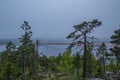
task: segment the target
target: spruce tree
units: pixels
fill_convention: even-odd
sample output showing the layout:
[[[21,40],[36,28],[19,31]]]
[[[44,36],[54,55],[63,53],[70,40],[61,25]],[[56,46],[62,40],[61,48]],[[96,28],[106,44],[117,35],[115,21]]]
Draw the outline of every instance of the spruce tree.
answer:
[[[104,78],[105,80],[106,68],[106,64],[109,54],[107,50],[107,47],[105,43],[103,42],[99,47],[97,50],[99,52],[97,54],[100,56],[98,57],[102,65],[102,66],[101,70],[100,70],[102,74],[101,73],[103,79]]]
[[[111,37],[111,43],[115,45],[112,49],[111,47],[111,50],[115,55],[116,56],[118,61],[120,62],[120,29],[116,29],[118,30],[115,30],[113,35]]]
[[[111,37],[111,41],[110,41],[114,46],[114,47],[110,49],[112,53],[116,58],[117,62],[117,70],[120,70],[120,65],[119,67],[120,63],[120,29],[116,29],[118,30],[115,30],[113,35]]]
[[[23,63],[23,80],[27,80],[28,79],[28,75],[30,75],[30,72],[29,70],[32,70],[28,68],[30,68],[31,64],[30,66],[30,57],[32,60],[33,55],[34,51],[33,53],[34,49],[34,44],[32,43],[31,36],[32,36],[31,25],[30,27],[27,21],[24,21],[24,25],[23,23],[21,27],[24,31],[24,36],[23,34],[21,38],[19,38],[19,39],[21,43],[21,46],[19,47],[20,55],[22,52],[22,56],[23,60],[22,59]],[[33,61],[32,63],[34,63]],[[28,71],[29,73],[27,73]]]

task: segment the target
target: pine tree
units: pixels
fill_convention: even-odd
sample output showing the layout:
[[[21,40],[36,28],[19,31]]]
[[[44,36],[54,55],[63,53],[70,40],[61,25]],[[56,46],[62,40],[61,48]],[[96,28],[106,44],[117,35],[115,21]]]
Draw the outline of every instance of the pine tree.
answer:
[[[72,38],[74,42],[70,45],[70,48],[76,46],[76,45],[79,46],[83,45],[84,47],[83,63],[83,76],[84,80],[88,77],[88,75],[87,71],[88,73],[87,68],[87,62],[88,64],[87,58],[87,54],[86,49],[87,51],[87,44],[88,46],[87,41],[88,43],[87,38],[87,34],[89,34],[92,30],[98,26],[102,25],[101,24],[101,21],[99,21],[96,19],[95,19],[91,21],[86,22],[88,21],[85,21],[80,24],[74,26],[72,27],[76,30],[75,31],[71,33],[66,37],[69,39],[71,39]]]

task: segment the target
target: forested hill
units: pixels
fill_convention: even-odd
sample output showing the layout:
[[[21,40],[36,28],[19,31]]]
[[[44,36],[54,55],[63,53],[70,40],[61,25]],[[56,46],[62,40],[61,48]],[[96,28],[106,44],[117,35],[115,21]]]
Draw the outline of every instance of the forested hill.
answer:
[[[0,39],[0,45],[5,45],[10,41],[14,43],[16,45],[18,45],[19,44],[19,40],[17,39]]]

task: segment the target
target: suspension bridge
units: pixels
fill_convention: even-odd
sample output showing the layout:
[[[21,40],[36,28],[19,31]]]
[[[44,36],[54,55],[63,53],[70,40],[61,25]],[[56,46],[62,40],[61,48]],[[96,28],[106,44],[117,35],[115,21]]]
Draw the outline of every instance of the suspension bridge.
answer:
[[[85,43],[79,41],[77,42],[52,42],[42,43],[38,42],[39,47],[40,46],[49,45],[69,45],[73,44],[76,45],[80,43],[83,44]],[[117,45],[109,43],[105,43],[106,46],[108,47],[112,47],[116,46],[120,47],[120,45]],[[101,43],[93,43],[89,45],[93,46],[101,46],[103,44]]]

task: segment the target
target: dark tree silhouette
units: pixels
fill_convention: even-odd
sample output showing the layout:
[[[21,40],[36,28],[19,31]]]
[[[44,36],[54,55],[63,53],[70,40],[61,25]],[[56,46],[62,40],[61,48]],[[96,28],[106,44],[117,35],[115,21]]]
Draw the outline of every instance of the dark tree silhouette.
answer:
[[[110,49],[116,57],[118,62],[120,63],[120,29],[118,29],[114,31],[114,35],[111,36],[111,43],[115,45],[114,47]]]
[[[72,27],[76,30],[74,32],[70,33],[67,37],[68,39],[72,38],[74,41],[69,47],[69,48],[73,47],[77,45],[78,46],[84,45],[84,55],[83,58],[84,56],[83,61],[83,77],[85,80],[88,76],[87,73],[88,75],[87,70],[87,55],[86,51],[87,47],[88,44],[86,43],[88,42],[87,39],[87,34],[91,32],[95,27],[96,29],[96,27],[101,25],[101,21],[99,21],[96,19],[95,19],[91,21],[86,22],[88,21],[85,21],[80,24],[74,26]]]
[[[107,51],[107,46],[105,45],[105,43],[102,43],[99,48],[97,50],[98,51],[99,58],[102,64],[102,69],[101,69],[103,72],[102,73],[103,74],[102,77],[103,79],[105,79],[105,74],[106,74],[106,62],[109,55],[108,51]],[[102,69],[103,69],[103,70]]]
[[[27,61],[27,56],[28,52],[27,54],[27,49],[30,45],[29,46],[30,42],[32,42],[30,38],[31,38],[32,34],[31,30],[30,32],[31,26],[30,27],[27,21],[24,21],[24,25],[23,23],[21,27],[24,31],[24,35],[22,35],[22,38],[19,38],[21,43],[23,44],[21,45],[25,48],[22,49],[24,49],[23,53],[24,51],[23,56],[23,60],[24,58],[23,63],[23,74],[24,72],[23,76],[23,80],[27,80],[26,69],[27,69],[26,65]]]

